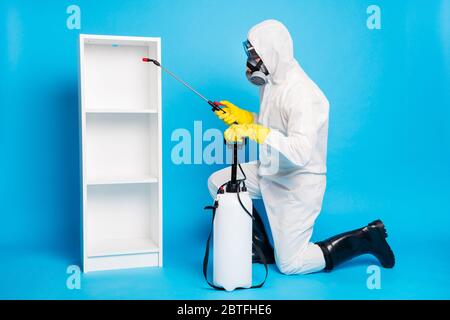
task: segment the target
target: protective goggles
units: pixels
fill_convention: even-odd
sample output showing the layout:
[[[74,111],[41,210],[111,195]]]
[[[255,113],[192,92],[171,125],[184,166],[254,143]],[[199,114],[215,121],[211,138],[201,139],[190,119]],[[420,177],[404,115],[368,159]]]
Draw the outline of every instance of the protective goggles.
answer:
[[[243,42],[243,46],[246,54],[249,60],[254,60],[258,58],[259,58],[258,54],[257,54],[255,49],[254,48],[248,40],[247,40]]]
[[[253,72],[261,71],[262,72],[266,75],[270,74],[269,73],[266,67],[254,48],[248,40],[243,42],[244,49],[247,55],[247,67]]]

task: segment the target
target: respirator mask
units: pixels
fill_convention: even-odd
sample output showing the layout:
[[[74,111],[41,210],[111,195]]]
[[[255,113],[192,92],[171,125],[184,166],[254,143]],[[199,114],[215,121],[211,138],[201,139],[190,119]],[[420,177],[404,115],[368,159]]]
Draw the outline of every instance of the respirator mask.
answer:
[[[248,40],[243,43],[244,49],[247,55],[247,66],[248,70],[246,72],[247,79],[254,85],[261,86],[267,83],[269,73],[267,69],[262,60],[256,52],[256,51]]]

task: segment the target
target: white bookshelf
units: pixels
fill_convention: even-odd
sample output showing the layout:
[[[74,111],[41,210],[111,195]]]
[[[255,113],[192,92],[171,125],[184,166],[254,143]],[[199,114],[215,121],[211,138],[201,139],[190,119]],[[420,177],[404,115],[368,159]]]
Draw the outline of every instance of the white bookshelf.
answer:
[[[80,65],[80,94],[82,157],[82,210],[83,268],[84,272],[128,268],[162,266],[162,193],[161,154],[161,71],[153,65],[142,62],[142,57],[151,57],[160,61],[160,38],[88,35],[82,34],[79,41]]]

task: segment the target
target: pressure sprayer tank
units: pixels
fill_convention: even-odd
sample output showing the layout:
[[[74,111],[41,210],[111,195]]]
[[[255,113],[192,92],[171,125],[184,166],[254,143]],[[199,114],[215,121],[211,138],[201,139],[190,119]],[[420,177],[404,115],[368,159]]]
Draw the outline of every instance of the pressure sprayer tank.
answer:
[[[216,286],[223,287],[226,291],[231,291],[237,288],[250,288],[252,285],[252,219],[249,215],[242,207],[238,198],[238,192],[225,192],[217,195],[218,207],[217,206],[214,222],[214,227],[213,250],[214,254],[213,263],[213,281]],[[249,213],[252,213],[252,201],[247,191],[239,191],[239,198]]]

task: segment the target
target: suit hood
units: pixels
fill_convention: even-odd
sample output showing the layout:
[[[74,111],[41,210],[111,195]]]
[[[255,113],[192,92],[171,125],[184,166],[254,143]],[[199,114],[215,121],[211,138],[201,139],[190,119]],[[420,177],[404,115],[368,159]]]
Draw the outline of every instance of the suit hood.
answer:
[[[280,82],[286,79],[292,70],[301,70],[299,64],[294,58],[293,43],[290,33],[282,23],[276,20],[266,20],[251,28],[248,34],[248,39],[253,46],[255,50],[261,58],[268,70],[272,79],[275,83]]]

